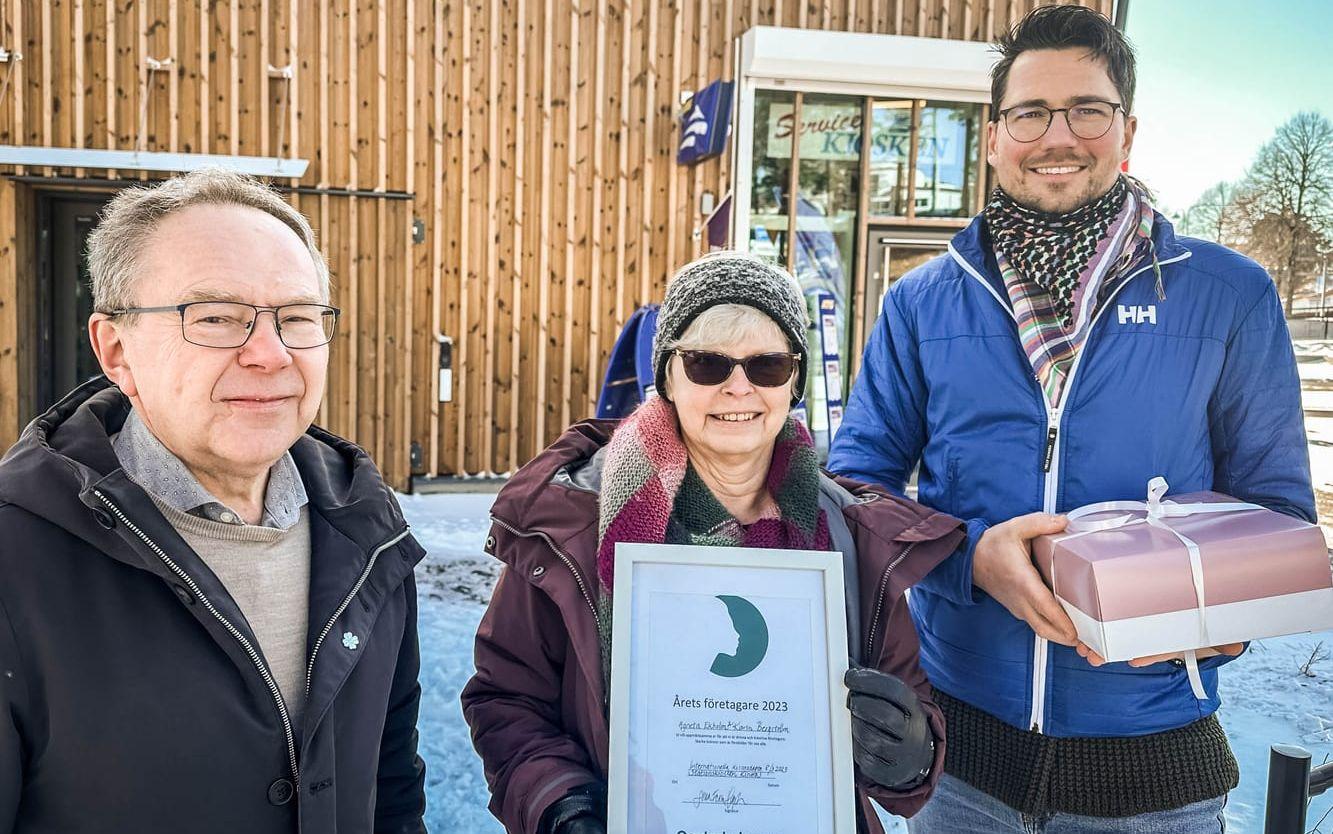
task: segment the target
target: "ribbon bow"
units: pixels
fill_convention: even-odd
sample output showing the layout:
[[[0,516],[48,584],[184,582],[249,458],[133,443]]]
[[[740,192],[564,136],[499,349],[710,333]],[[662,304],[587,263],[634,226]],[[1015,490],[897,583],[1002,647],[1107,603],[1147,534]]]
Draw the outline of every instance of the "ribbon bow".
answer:
[[[1159,476],[1151,479],[1148,485],[1147,501],[1114,501],[1089,504],[1068,513],[1067,535],[1059,537],[1061,541],[1103,531],[1144,524],[1169,532],[1181,542],[1187,550],[1195,593],[1199,627],[1198,642],[1201,647],[1212,646],[1208,627],[1203,568],[1199,547],[1196,543],[1170,526],[1166,520],[1194,515],[1264,509],[1257,505],[1244,502],[1193,503],[1182,504],[1164,499],[1169,487],[1165,479]],[[1199,672],[1196,650],[1184,651],[1185,665],[1193,693],[1200,700],[1208,699]],[[1084,521],[1087,517],[1107,512],[1121,512],[1121,515],[1096,521]],[[1054,581],[1054,562],[1051,575]]]

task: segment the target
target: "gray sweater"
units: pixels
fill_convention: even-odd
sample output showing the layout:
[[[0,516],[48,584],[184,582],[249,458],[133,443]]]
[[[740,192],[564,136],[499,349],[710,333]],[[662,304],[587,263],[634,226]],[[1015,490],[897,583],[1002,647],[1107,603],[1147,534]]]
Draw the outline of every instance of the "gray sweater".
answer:
[[[305,701],[305,690],[311,549],[307,494],[289,453],[269,470],[263,525],[248,525],[232,510],[213,497],[132,410],[121,431],[112,437],[112,445],[127,475],[145,490],[164,517],[223,584],[244,615],[285,701],[293,726],[298,726]]]

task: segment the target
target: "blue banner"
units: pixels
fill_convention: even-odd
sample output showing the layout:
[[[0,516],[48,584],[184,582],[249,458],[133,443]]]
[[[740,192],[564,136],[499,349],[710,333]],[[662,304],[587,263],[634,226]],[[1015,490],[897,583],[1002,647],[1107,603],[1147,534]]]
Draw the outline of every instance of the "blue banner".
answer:
[[[719,80],[708,85],[693,96],[681,124],[677,158],[678,164],[692,164],[720,154],[724,150],[730,125],[734,83]]]

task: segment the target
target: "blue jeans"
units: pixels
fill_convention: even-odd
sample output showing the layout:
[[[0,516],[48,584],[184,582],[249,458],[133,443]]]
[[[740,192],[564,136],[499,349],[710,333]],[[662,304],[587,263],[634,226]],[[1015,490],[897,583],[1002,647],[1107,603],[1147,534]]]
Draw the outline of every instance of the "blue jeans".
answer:
[[[1120,818],[1101,818],[1059,813],[1039,819],[1021,814],[1000,801],[947,774],[941,779],[931,799],[917,815],[907,821],[909,834],[1001,834],[1008,831],[1017,834],[1218,834],[1226,830],[1223,812],[1226,796],[1191,804],[1177,809]]]

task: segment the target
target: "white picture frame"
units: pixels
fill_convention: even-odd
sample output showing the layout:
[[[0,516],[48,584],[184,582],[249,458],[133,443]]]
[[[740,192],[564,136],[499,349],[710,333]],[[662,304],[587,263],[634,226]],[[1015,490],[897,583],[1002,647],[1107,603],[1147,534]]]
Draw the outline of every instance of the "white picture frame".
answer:
[[[835,552],[671,545],[617,544],[614,576],[611,655],[608,831],[623,834],[756,830],[778,834],[854,834],[856,827],[851,725],[844,679],[848,655],[842,554]],[[785,652],[773,652],[770,638],[794,648]],[[756,661],[756,645],[761,631],[763,648]]]

